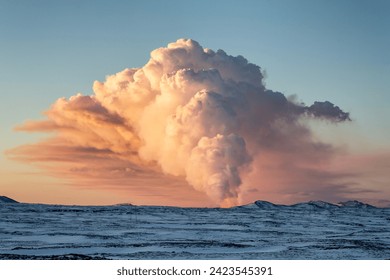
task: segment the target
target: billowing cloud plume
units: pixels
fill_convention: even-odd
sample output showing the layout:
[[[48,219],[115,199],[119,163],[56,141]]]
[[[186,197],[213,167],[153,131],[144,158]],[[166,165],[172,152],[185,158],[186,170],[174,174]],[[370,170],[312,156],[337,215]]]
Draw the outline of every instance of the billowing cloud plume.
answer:
[[[315,101],[314,104],[307,108],[306,109],[309,114],[311,114],[316,117],[325,117],[338,122],[343,121],[350,120],[349,115],[349,113],[344,112],[337,106],[328,101],[322,102]]]
[[[261,174],[267,171],[267,160],[277,162],[279,167],[284,164],[291,166],[320,164],[332,155],[334,147],[314,140],[305,120],[315,118],[338,122],[349,120],[349,114],[329,102],[316,102],[309,107],[286,98],[282,93],[265,88],[261,68],[250,63],[242,56],[229,56],[223,50],[214,51],[203,47],[193,40],[181,39],[164,47],[152,51],[150,60],[144,67],[127,69],[106,78],[105,82],[95,82],[93,86],[94,93],[89,96],[78,94],[68,99],[62,98],[56,101],[46,113],[47,119],[43,121],[29,121],[16,129],[26,131],[56,132],[50,141],[14,149],[8,152],[16,158],[35,161],[47,146],[44,162],[54,161],[50,152],[54,147],[74,153],[79,165],[83,160],[79,153],[95,155],[104,154],[105,158],[127,164],[133,177],[146,170],[153,170],[152,174],[158,172],[183,178],[195,189],[206,194],[218,205],[232,205],[238,203],[243,185],[262,185],[257,182],[247,182],[251,177],[261,181]]]

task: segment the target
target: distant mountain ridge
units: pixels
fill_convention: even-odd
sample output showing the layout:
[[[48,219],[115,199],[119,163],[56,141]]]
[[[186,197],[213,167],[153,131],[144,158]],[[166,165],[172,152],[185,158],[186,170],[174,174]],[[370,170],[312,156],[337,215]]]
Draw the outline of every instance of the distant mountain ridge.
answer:
[[[254,202],[255,205],[262,209],[267,209],[288,208],[311,209],[326,209],[349,208],[364,208],[373,209],[378,207],[355,200],[340,202],[336,204],[328,203],[330,202],[320,201],[313,201],[298,203],[290,205],[274,204],[267,201],[263,201],[259,200]]]
[[[19,203],[19,202],[10,198],[6,196],[0,196],[0,203]]]
[[[269,209],[267,210],[276,209],[305,209],[309,210],[322,209],[328,209],[351,208],[370,209],[381,208],[372,205],[355,200],[346,201],[335,204],[319,200],[317,201],[311,201],[298,203],[290,205],[276,204],[266,201],[258,200],[254,202],[246,205],[236,206],[231,208],[239,207],[242,208],[252,208]],[[0,196],[0,204],[19,204],[19,202],[6,196]],[[130,203],[119,203],[111,206],[131,206],[136,207],[139,205],[134,205]],[[163,205],[158,207],[164,207]],[[65,204],[61,206],[66,206]],[[389,208],[388,206],[384,208]]]

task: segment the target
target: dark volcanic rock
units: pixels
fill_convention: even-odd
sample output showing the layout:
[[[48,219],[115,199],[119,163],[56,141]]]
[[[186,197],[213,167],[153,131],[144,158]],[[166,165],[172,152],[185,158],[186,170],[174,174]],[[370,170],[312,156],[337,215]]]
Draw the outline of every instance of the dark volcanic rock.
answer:
[[[376,208],[376,207],[369,204],[363,203],[359,201],[355,200],[351,201],[349,201],[341,202],[337,203],[342,207],[355,208]]]
[[[259,200],[254,202],[259,208],[264,209],[276,209],[281,206],[268,202],[269,201],[263,201]]]
[[[74,254],[54,255],[42,255],[44,256],[37,255],[39,256],[33,255],[29,255],[7,254],[0,254],[0,260],[107,260],[109,259],[99,256],[91,256],[80,254]]]
[[[0,203],[18,203],[18,202],[8,197],[4,196],[0,196]]]

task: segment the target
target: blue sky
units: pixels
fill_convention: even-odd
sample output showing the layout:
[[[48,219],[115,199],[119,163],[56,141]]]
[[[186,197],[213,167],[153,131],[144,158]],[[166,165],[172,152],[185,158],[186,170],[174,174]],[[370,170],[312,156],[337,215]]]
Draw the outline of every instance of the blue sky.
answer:
[[[0,1],[1,74],[2,114],[7,113],[1,120],[2,126],[8,129],[26,118],[35,118],[58,97],[72,95],[77,92],[90,93],[92,82],[127,67],[141,66],[147,62],[150,51],[182,37],[195,39],[205,47],[216,49],[220,48],[233,55],[241,54],[250,61],[261,66],[268,74],[267,87],[289,94],[296,94],[307,103],[325,98],[351,112],[353,118],[365,124],[371,130],[378,126],[376,133],[389,128],[376,123],[378,118],[387,116],[386,104],[390,104],[389,89],[390,54],[389,18],[390,6],[388,1],[80,1]]]
[[[106,75],[115,73],[127,67],[139,67],[148,62],[150,51],[181,38],[191,38],[196,40],[204,47],[223,50],[232,55],[242,55],[251,62],[261,66],[266,73],[266,86],[288,95],[297,94],[299,99],[309,105],[316,100],[329,100],[350,113],[354,121],[347,130],[361,146],[356,149],[389,150],[390,128],[390,111],[387,107],[390,102],[390,16],[390,1],[316,1],[247,1],[99,1],[22,1],[0,0],[0,89],[2,100],[0,107],[0,151],[28,142],[41,137],[13,131],[13,127],[28,119],[37,119],[59,97],[68,97],[79,92],[90,95],[93,80],[103,81]],[[9,169],[14,165],[1,154],[0,168]],[[330,139],[334,131],[324,129]],[[344,141],[352,140],[345,136]]]

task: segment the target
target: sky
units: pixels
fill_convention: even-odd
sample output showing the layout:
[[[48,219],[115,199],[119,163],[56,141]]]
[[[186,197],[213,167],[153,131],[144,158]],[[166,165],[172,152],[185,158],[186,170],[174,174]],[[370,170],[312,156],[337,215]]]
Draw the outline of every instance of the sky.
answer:
[[[321,199],[331,201],[357,199],[382,206],[390,205],[390,144],[389,78],[390,70],[390,3],[386,1],[201,1],[16,1],[0,0],[0,158],[0,194],[25,202],[95,205],[123,203],[193,206],[228,206],[248,203],[257,199],[286,203]],[[110,95],[120,97],[137,91],[146,93],[149,99],[136,103],[110,104]],[[133,72],[122,72],[127,68],[141,69],[137,75],[142,81],[126,93],[117,90],[120,82],[131,83]],[[332,113],[348,112],[350,120],[341,120],[313,105],[317,102],[332,102]],[[183,81],[175,87],[165,79],[173,73]],[[217,106],[209,111],[206,106],[195,115],[195,104],[201,103]],[[211,150],[225,156],[208,158]],[[181,98],[180,87],[192,95]],[[167,88],[156,87],[151,81],[156,80]],[[91,121],[101,117],[107,122],[103,124]],[[248,94],[251,88],[264,98]],[[200,94],[199,79],[206,92]],[[189,38],[196,41],[176,41],[182,38]],[[123,126],[124,132],[118,132],[118,123]],[[168,133],[173,126],[176,138]],[[244,56],[246,63],[233,57]],[[184,57],[177,49],[187,50]],[[153,58],[150,53],[160,48]],[[248,104],[256,104],[252,112]],[[271,103],[281,96],[280,103]],[[188,140],[189,146],[180,146]],[[276,109],[283,113],[268,112]],[[95,137],[100,134],[101,144]],[[192,67],[194,72],[185,70]]]

